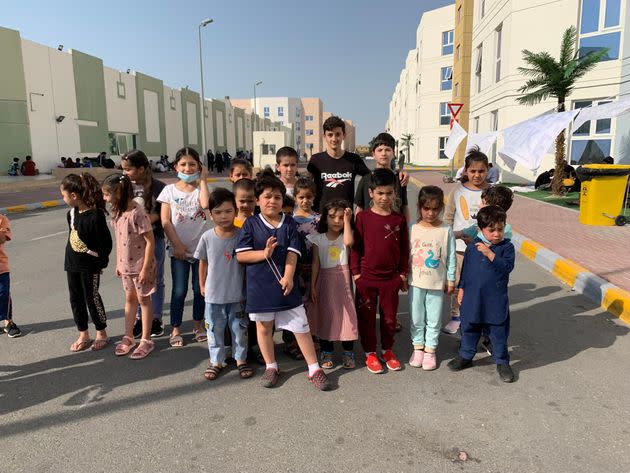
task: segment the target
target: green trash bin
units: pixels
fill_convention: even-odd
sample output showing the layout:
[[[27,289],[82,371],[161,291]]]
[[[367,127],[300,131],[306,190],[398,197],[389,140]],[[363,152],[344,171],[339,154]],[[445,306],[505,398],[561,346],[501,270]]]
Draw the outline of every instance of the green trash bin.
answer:
[[[624,212],[626,201],[626,191],[628,176],[630,172],[630,165],[591,164],[578,167],[576,171],[578,176],[582,183],[580,197],[580,224],[610,226],[617,225],[622,226],[626,224],[626,218]]]

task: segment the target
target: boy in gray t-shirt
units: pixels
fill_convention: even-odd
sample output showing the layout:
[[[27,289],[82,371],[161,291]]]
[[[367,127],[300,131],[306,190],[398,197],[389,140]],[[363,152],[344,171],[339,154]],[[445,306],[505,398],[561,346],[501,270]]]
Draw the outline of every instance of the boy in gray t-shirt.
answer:
[[[228,326],[231,333],[233,352],[241,378],[249,378],[254,374],[253,369],[246,364],[247,352],[247,332],[248,320],[244,312],[244,268],[235,257],[235,248],[241,231],[233,225],[236,209],[234,194],[226,189],[218,188],[210,194],[209,205],[210,215],[215,227],[202,235],[194,255],[200,262],[199,266],[201,291],[205,299],[205,319],[207,327],[210,363],[203,376],[208,380],[215,380],[225,364],[226,350],[224,339],[225,330]]]

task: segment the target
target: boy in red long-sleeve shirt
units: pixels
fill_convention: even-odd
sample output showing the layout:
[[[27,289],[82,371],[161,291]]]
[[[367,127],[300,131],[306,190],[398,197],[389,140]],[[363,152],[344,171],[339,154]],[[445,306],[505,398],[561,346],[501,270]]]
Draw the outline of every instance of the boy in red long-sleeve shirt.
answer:
[[[366,354],[367,369],[373,373],[383,373],[383,367],[376,353],[376,312],[378,303],[382,310],[380,323],[382,356],[389,370],[401,370],[401,365],[392,351],[396,329],[396,317],[398,306],[398,290],[407,291],[407,281],[409,250],[409,239],[406,220],[404,216],[394,211],[395,191],[395,175],[390,169],[378,169],[373,172],[369,192],[373,205],[371,209],[360,212],[357,216],[354,236],[355,240],[351,253],[351,268],[357,291],[357,308],[359,331],[363,348]]]

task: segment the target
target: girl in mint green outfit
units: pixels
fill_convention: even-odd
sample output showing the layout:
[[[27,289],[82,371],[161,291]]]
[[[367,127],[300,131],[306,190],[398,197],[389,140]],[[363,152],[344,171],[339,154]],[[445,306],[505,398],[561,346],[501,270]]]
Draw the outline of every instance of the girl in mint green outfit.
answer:
[[[411,262],[410,292],[411,304],[411,319],[410,330],[414,350],[409,362],[411,366],[420,367],[428,371],[437,368],[436,352],[441,324],[441,317],[444,292],[452,294],[455,286],[456,266],[456,246],[452,228],[440,221],[440,215],[444,207],[444,192],[437,186],[426,186],[420,189],[418,197],[418,205],[419,221],[412,226],[410,240]]]

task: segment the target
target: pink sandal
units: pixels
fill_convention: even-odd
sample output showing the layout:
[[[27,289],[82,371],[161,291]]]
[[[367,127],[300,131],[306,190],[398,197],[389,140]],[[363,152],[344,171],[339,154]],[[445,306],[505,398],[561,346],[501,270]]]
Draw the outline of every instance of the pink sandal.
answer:
[[[123,336],[121,341],[116,344],[115,351],[115,356],[125,356],[137,345],[134,339],[130,337],[125,335]],[[125,343],[126,340],[129,343]]]
[[[154,342],[150,340],[145,339],[141,339],[139,346],[135,350],[130,357],[130,359],[137,360],[145,358],[154,350],[155,346]]]

